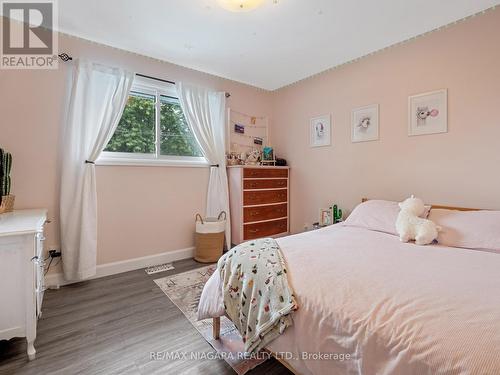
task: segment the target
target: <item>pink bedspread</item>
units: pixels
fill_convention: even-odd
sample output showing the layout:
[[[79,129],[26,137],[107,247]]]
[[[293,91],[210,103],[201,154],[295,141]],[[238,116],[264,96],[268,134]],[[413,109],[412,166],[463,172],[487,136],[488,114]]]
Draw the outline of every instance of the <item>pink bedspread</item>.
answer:
[[[325,229],[277,239],[288,266],[289,278],[300,309],[293,314],[294,324],[267,347],[274,352],[283,352],[284,359],[302,374],[500,374],[500,253],[435,246],[421,246],[400,243],[396,236],[358,228],[336,225]],[[214,304],[221,292],[217,271],[204,289],[200,303],[201,317],[220,315],[223,308]]]

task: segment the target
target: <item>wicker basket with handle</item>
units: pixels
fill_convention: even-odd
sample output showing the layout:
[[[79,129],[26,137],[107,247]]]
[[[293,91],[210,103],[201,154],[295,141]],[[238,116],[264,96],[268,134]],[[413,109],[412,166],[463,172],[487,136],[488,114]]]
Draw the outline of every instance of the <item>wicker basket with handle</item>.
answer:
[[[15,196],[13,195],[6,195],[8,196],[3,196],[1,201],[0,208],[0,214],[5,213],[12,212],[14,208]]]
[[[224,241],[224,236],[226,224],[226,214],[223,210],[217,218],[202,218],[200,214],[196,214],[196,231],[195,240],[196,246],[194,259],[199,262],[206,263],[212,263],[217,261],[223,253]]]

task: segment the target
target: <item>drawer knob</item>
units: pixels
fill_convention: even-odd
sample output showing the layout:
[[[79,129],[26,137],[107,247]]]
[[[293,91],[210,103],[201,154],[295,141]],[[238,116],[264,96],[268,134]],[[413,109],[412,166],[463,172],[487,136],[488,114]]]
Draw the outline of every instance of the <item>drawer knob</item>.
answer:
[[[250,229],[249,232],[252,233],[258,233],[259,231],[259,229]]]
[[[35,256],[31,258],[31,261],[35,264],[39,266],[43,266],[45,265],[45,261],[37,256]]]

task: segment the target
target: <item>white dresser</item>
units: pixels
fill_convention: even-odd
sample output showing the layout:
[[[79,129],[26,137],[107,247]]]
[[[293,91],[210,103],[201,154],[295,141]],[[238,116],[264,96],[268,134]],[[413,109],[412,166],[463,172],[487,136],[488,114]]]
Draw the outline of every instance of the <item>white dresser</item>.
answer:
[[[0,215],[0,340],[16,337],[27,337],[27,353],[30,360],[35,358],[34,342],[36,337],[36,330],[37,320],[40,315],[44,288],[44,281],[43,246],[44,236],[43,232],[47,214],[47,210],[18,210],[13,212]]]

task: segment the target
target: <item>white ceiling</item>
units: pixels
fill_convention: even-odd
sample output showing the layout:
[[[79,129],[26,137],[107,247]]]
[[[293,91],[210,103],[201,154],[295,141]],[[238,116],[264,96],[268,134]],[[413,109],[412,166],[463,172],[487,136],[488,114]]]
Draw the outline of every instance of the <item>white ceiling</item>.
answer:
[[[253,11],[245,13],[233,13],[220,8],[215,0],[63,0],[58,2],[60,16],[59,27],[61,31],[105,44],[135,52],[266,89],[273,90],[372,52],[426,32],[499,4],[500,0],[281,0],[275,5],[272,0],[265,0],[264,5]]]

